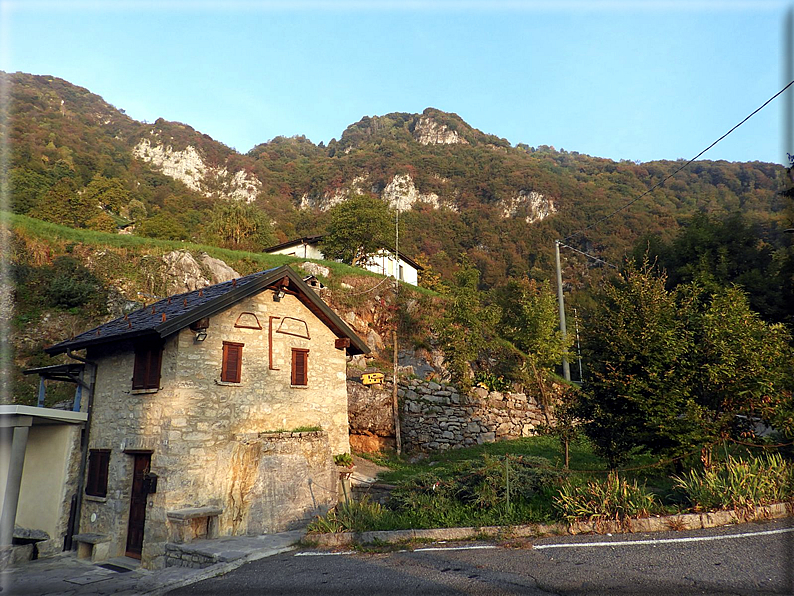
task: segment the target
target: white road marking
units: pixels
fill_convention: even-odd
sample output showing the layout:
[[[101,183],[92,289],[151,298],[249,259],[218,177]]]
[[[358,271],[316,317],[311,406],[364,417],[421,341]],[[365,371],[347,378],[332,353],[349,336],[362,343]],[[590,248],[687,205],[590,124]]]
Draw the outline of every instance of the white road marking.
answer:
[[[495,549],[499,547],[492,545],[481,545],[479,546],[471,546],[449,547],[433,547],[417,548],[412,552],[433,551],[442,551],[465,550],[474,550],[491,549]]]
[[[338,552],[298,552],[293,556],[336,556],[354,554],[356,551],[342,551]]]
[[[675,543],[697,542],[722,540],[788,533],[794,532],[794,528],[787,528],[783,529],[773,530],[736,534],[698,537],[689,537],[666,539],[658,539],[602,542],[568,543],[556,544],[534,545],[533,549],[570,548],[580,548],[610,546],[651,545]]]

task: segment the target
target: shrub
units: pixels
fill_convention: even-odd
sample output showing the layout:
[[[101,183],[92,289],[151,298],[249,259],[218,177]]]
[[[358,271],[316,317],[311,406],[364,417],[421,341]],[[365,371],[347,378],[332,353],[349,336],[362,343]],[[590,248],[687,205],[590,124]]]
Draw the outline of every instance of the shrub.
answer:
[[[482,460],[465,461],[455,466],[447,478],[433,473],[420,474],[400,486],[391,493],[390,508],[400,511],[408,511],[431,505],[436,509],[442,509],[456,505],[472,506],[478,509],[488,509],[524,503],[550,486],[558,485],[561,480],[560,473],[552,469],[549,461],[543,457],[520,456],[497,457],[484,455]]]
[[[75,259],[71,257],[58,257],[50,268],[46,268],[41,271],[42,278],[46,285],[46,293],[49,303],[53,306],[65,308],[79,307],[90,304],[99,307],[105,302],[106,294],[101,282],[86,268]]]
[[[333,508],[324,516],[317,516],[308,526],[308,532],[313,533],[334,533],[348,531],[360,532],[369,530],[376,526],[385,513],[384,508],[378,503],[371,502],[367,497],[359,501],[349,500],[341,502]]]
[[[509,391],[511,387],[511,383],[509,381],[505,380],[503,376],[495,374],[489,371],[480,371],[475,374],[474,381],[477,386],[485,388],[491,391],[498,391],[500,392]]]
[[[698,510],[704,510],[745,507],[783,501],[794,497],[794,467],[783,459],[779,454],[771,454],[746,460],[739,458],[728,457],[727,461],[715,464],[710,468],[700,472],[693,470],[680,477],[674,477],[675,486],[683,491],[694,507]]]
[[[350,453],[341,453],[333,456],[334,462],[337,466],[342,466],[352,468],[354,464],[352,457]]]
[[[580,486],[570,481],[562,486],[557,497],[553,499],[554,508],[569,522],[579,519],[602,520],[646,516],[656,507],[655,497],[643,486],[638,485],[636,480],[630,482],[622,478],[615,472],[610,472],[605,481],[593,481]]]

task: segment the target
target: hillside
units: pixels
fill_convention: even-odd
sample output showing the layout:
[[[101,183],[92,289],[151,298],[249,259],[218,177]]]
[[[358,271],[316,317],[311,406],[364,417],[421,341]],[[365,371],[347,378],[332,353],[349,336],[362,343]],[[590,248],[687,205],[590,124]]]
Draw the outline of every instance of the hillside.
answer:
[[[35,403],[37,379],[22,375],[23,369],[59,363],[42,352],[44,348],[164,297],[289,263],[299,273],[316,275],[326,287],[320,295],[369,346],[372,352],[367,359],[360,357],[350,364],[361,369],[368,365],[391,368],[391,331],[399,318],[401,349],[408,360],[414,357],[430,334],[431,313],[438,313],[440,299],[431,292],[403,285],[397,298],[391,284],[385,284],[382,277],[338,263],[312,262],[284,256],[249,253],[193,244],[74,229],[17,215],[11,217],[11,239],[15,310],[10,323],[13,365],[3,373],[10,373],[14,399],[19,403]],[[55,383],[47,395],[51,403],[69,397],[67,384]]]
[[[679,162],[619,162],[547,147],[511,146],[508,142],[470,127],[459,116],[429,108],[421,114],[396,113],[362,118],[327,145],[315,145],[303,137],[276,137],[243,155],[184,124],[157,120],[154,124],[135,121],[97,95],[56,77],[4,73],[12,89],[9,113],[4,115],[2,132],[10,141],[11,157],[9,179],[14,212],[83,228],[111,231],[121,225],[134,234],[153,238],[213,243],[206,227],[215,205],[226,200],[250,204],[274,224],[275,241],[323,231],[331,207],[354,193],[373,193],[402,211],[401,249],[415,257],[423,254],[432,269],[449,279],[463,253],[481,270],[484,286],[499,286],[509,277],[527,273],[542,279],[551,277],[552,240],[586,226],[634,198],[679,166]],[[650,233],[669,239],[694,213],[725,214],[740,211],[757,227],[759,236],[772,244],[779,242],[783,203],[777,192],[785,169],[775,164],[700,161],[679,174],[664,187],[576,240],[578,247],[617,262],[642,237]],[[565,261],[581,273],[599,273],[571,252]]]

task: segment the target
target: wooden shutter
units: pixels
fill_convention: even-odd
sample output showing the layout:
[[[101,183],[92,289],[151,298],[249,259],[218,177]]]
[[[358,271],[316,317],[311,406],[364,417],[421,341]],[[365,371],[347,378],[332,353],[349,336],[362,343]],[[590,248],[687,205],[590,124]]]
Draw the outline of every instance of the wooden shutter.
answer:
[[[160,382],[162,355],[162,345],[140,344],[135,346],[135,357],[132,386],[132,389],[158,389]]]
[[[304,349],[292,348],[292,372],[291,385],[308,385],[308,356],[309,350]]]
[[[242,347],[245,345],[241,343],[223,342],[223,356],[221,376],[221,381],[235,383],[239,383],[241,379]]]
[[[105,497],[107,492],[110,450],[91,450],[89,455],[88,474],[85,493],[92,496]]]

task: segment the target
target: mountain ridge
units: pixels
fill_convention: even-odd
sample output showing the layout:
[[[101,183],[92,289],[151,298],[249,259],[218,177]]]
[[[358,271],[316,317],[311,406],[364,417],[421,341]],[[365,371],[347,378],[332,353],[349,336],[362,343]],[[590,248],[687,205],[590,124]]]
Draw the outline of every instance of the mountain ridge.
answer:
[[[313,143],[303,136],[276,137],[242,154],[186,124],[159,119],[152,123],[136,121],[95,94],[57,77],[2,73],[11,96],[3,131],[11,141],[10,179],[15,212],[36,214],[39,206],[67,193],[83,196],[98,176],[118,184],[122,206],[104,211],[118,224],[134,221],[134,233],[174,239],[197,239],[215,202],[238,199],[263,212],[274,224],[279,240],[323,230],[329,209],[355,193],[372,193],[405,213],[402,220],[406,228],[401,247],[416,255],[424,253],[430,265],[448,278],[460,254],[465,254],[481,269],[486,286],[519,274],[548,277],[552,239],[587,226],[647,190],[681,164],[663,160],[640,163],[613,160],[508,141],[473,128],[458,115],[428,107],[420,115],[403,112],[363,117],[326,145]],[[784,168],[773,163],[698,161],[643,201],[585,234],[579,246],[618,260],[644,233],[671,235],[695,212],[725,214],[741,209],[769,240],[779,235],[782,205],[777,193]]]

